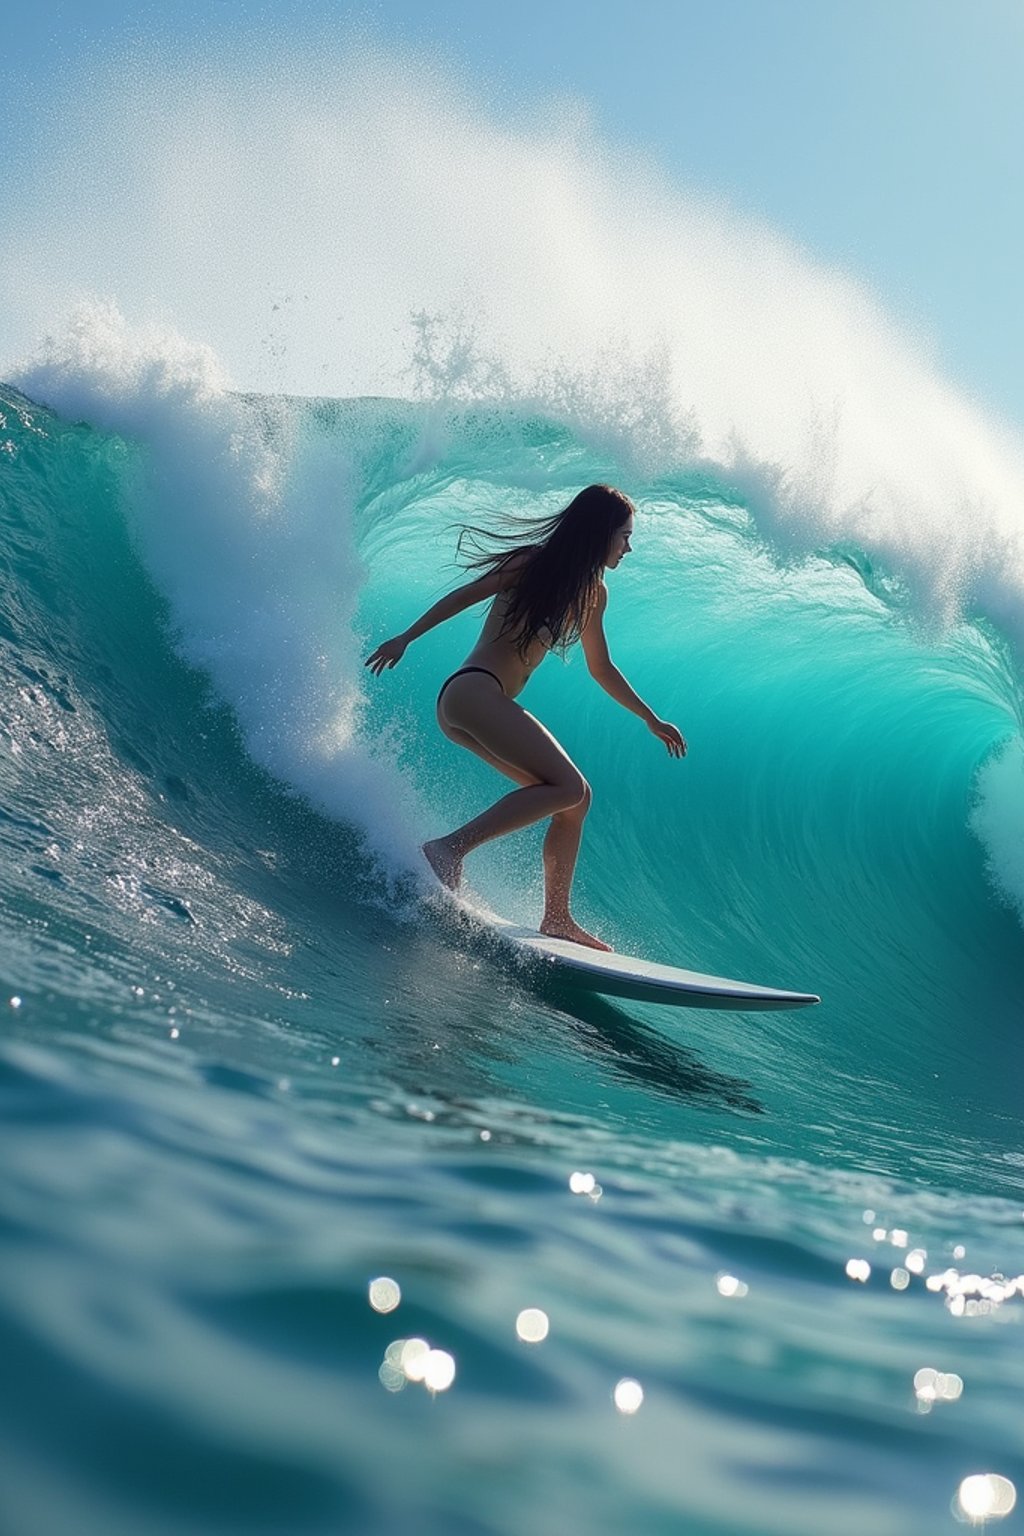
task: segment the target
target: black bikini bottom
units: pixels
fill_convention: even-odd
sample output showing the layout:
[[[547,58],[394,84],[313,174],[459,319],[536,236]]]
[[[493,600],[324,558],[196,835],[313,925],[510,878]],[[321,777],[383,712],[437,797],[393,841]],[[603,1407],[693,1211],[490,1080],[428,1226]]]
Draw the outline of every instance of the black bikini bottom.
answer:
[[[505,692],[504,686],[496,674],[487,669],[475,666],[469,666],[459,669],[448,677],[442,685],[437,698],[437,704],[439,705],[446,689],[456,677],[470,673],[482,673],[491,677],[498,682],[500,688]]]

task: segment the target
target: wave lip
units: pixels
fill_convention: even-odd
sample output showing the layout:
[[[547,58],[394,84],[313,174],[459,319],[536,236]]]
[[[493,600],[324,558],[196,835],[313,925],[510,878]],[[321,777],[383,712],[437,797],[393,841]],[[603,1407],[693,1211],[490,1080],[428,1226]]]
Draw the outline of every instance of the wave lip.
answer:
[[[798,555],[839,544],[855,546],[898,578],[932,622],[948,628],[965,616],[985,616],[1022,650],[1024,455],[1019,439],[944,380],[921,347],[850,277],[816,263],[783,237],[700,194],[674,188],[656,166],[603,141],[578,112],[496,112],[438,60],[361,46],[331,61],[282,40],[272,73],[242,49],[187,62],[156,58],[76,82],[36,148],[37,175],[0,244],[0,272],[22,286],[0,310],[33,316],[24,346],[68,309],[67,273],[80,293],[112,294],[126,314],[151,315],[153,292],[177,332],[207,338],[246,389],[340,396],[409,393],[410,381],[447,399],[534,402],[601,452],[670,470],[682,443],[737,486],[778,548]],[[124,204],[159,213],[124,227]],[[250,104],[258,91],[263,133],[253,140]],[[424,321],[410,358],[409,316]]]

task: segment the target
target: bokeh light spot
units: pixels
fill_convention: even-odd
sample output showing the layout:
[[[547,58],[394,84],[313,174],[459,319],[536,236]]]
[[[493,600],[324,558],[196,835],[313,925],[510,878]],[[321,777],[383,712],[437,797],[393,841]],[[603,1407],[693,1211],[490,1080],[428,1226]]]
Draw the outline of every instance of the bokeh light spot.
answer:
[[[519,1313],[516,1320],[516,1331],[519,1338],[528,1343],[538,1343],[542,1341],[548,1336],[550,1324],[547,1314],[539,1308],[526,1308]]]
[[[396,1309],[401,1302],[401,1290],[397,1282],[390,1277],[382,1276],[370,1281],[368,1289],[369,1301],[372,1308],[379,1313],[386,1314]]]
[[[623,1378],[616,1384],[613,1394],[613,1398],[616,1408],[621,1414],[630,1415],[638,1411],[643,1402],[644,1396],[643,1389],[639,1382],[631,1378]]]
[[[998,1474],[985,1473],[968,1476],[962,1481],[958,1489],[954,1510],[962,1519],[975,1523],[1006,1517],[1016,1505],[1016,1488],[1010,1480]]]
[[[448,1352],[438,1349],[429,1349],[424,1362],[423,1381],[428,1390],[435,1393],[445,1391],[452,1385],[456,1372],[456,1363],[454,1357]]]
[[[431,1352],[429,1343],[421,1338],[413,1338],[405,1341],[400,1354],[401,1367],[408,1381],[420,1382],[424,1380],[427,1368],[427,1358]]]

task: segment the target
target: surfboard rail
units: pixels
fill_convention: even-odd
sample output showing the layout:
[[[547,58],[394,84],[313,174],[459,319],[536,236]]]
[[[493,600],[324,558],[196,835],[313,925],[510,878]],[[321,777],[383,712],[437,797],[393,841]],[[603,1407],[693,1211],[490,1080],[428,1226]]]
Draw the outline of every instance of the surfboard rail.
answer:
[[[474,913],[478,921],[482,921],[504,944],[573,985],[611,996],[657,1004],[738,1011],[758,1011],[796,1009],[821,1003],[819,995],[767,987],[732,979],[708,975],[615,952],[602,952],[568,940],[553,938],[492,914]]]

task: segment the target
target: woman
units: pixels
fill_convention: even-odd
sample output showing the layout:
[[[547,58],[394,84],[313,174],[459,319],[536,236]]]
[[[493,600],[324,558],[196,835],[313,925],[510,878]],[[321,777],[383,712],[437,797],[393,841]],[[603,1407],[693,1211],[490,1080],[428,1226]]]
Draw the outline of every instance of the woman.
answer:
[[[607,485],[593,485],[580,492],[559,515],[531,525],[535,541],[477,555],[466,563],[483,574],[439,600],[404,633],[381,644],[364,663],[377,675],[398,663],[408,644],[433,627],[485,599],[493,599],[479,638],[463,665],[446,679],[437,698],[437,719],[442,732],[453,742],[470,750],[521,786],[460,828],[423,846],[423,852],[439,880],[453,891],[459,887],[464,856],[486,842],[548,817],[552,819],[543,844],[545,903],[541,932],[604,950],[611,948],[573,921],[568,901],[591,792],[585,778],[551,734],[515,701],[546,652],[581,641],[589,672],[617,703],[639,716],[674,758],[686,755],[686,743],[676,727],[657,717],[637,695],[610,659],[602,623],[608,596],[603,571],[616,568],[629,551],[635,511],[627,495]],[[507,547],[517,534],[489,536]]]

